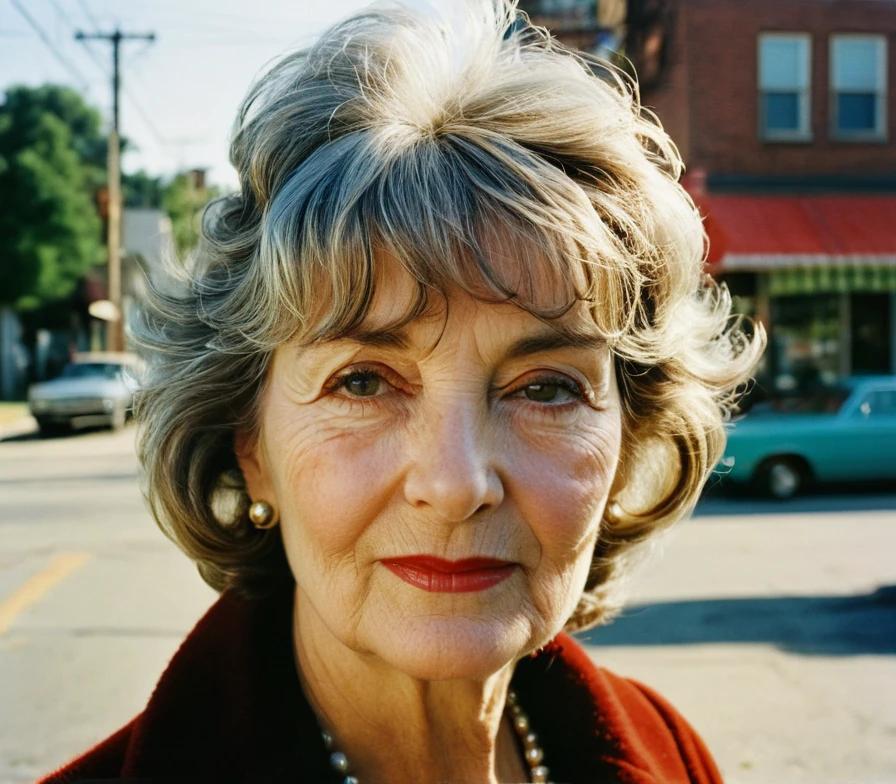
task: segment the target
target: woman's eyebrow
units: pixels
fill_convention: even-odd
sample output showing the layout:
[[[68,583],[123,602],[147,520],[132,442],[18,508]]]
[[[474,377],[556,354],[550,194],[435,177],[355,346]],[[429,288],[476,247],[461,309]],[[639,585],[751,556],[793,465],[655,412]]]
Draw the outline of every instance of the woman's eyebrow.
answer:
[[[524,336],[510,344],[503,352],[503,359],[515,359],[542,352],[569,348],[595,350],[604,347],[607,341],[599,334],[588,332],[553,332]],[[366,346],[407,349],[412,346],[405,329],[386,328],[356,329],[337,338],[335,342],[346,341]]]
[[[584,332],[568,333],[551,332],[546,334],[523,337],[510,345],[505,351],[504,359],[514,359],[541,352],[568,348],[596,350],[603,347],[606,342],[604,338],[597,334]]]

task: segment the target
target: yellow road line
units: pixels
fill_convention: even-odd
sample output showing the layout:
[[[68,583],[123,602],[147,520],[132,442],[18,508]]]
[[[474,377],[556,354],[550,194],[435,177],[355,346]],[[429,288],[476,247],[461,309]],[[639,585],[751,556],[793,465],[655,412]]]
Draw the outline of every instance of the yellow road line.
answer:
[[[18,615],[41,598],[49,589],[62,580],[69,574],[82,566],[90,557],[90,553],[78,552],[72,553],[61,553],[52,560],[47,567],[32,576],[17,590],[8,598],[0,604],[0,634],[4,634]]]

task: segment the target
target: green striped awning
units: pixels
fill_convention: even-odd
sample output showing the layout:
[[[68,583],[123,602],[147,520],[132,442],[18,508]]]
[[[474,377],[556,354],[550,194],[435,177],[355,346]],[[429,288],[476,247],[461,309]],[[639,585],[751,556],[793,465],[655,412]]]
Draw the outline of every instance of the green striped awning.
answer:
[[[896,267],[892,266],[856,266],[825,267],[825,266],[769,270],[769,295],[780,296],[819,293],[881,292],[896,292]]]

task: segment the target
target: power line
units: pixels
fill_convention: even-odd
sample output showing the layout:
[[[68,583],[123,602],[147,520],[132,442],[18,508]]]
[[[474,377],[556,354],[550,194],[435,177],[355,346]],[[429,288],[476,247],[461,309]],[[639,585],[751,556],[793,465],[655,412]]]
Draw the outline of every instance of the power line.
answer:
[[[53,7],[59,17],[70,27],[72,27],[72,25],[66,14],[55,0],[47,0]]]
[[[81,41],[84,48],[94,63],[108,79],[109,73],[107,68],[101,61],[98,56],[89,46],[86,42]],[[60,6],[56,0],[48,0],[54,9],[58,17],[71,29],[76,30],[75,26],[68,17],[64,10]]]
[[[113,62],[112,83],[113,91],[113,127],[117,135],[119,127],[119,103],[120,81],[120,48],[122,43],[131,40],[138,40],[155,41],[155,33],[142,34],[126,33],[117,28],[111,33],[85,33],[78,30],[75,34],[75,38],[80,41],[91,40],[103,40],[109,42],[112,46]]]
[[[77,31],[74,36],[78,40],[98,39],[106,41],[112,45],[112,91],[113,95],[112,124],[109,136],[107,165],[108,175],[108,210],[107,233],[108,269],[108,297],[119,313],[119,318],[108,323],[107,348],[111,350],[122,350],[125,344],[123,331],[121,273],[121,183],[119,127],[119,94],[121,90],[120,65],[120,50],[123,43],[129,40],[155,40],[154,33],[142,34],[126,33],[117,28],[111,33]]]
[[[122,89],[131,104],[141,117],[159,145],[165,146],[166,142],[149,116],[143,109],[141,105],[127,86],[122,84]],[[90,56],[92,60],[106,77],[110,76],[109,70],[102,62],[96,53],[87,42],[87,36],[76,34],[75,38],[79,41]],[[64,11],[59,5],[57,0],[48,0],[60,18],[72,29],[77,30]],[[96,27],[96,21],[86,4],[81,0],[79,4],[90,22]],[[153,39],[148,39],[147,48],[151,45]]]
[[[77,0],[78,4],[87,18],[89,23],[96,29],[98,29],[99,25],[96,19],[91,12],[85,1],[86,0]]]
[[[180,146],[184,142],[167,139],[159,130],[149,113],[145,109],[133,91],[126,85],[120,86],[133,109],[138,113],[157,143],[162,147]],[[47,35],[38,24],[16,0],[11,1],[65,67],[80,78],[85,89],[89,88],[89,83],[77,68],[64,58]],[[81,34],[74,37],[81,43],[93,62],[107,78],[111,75],[108,69],[87,42],[87,38],[100,37]],[[73,30],[77,29],[57,0],[48,0],[58,17]],[[96,27],[96,20],[83,0],[78,0],[80,6],[89,21]],[[146,38],[148,47],[154,39]],[[1,35],[7,31],[0,31]]]
[[[139,114],[150,131],[160,145],[164,145],[165,141],[153,122],[132,93],[126,85],[122,85],[123,91],[131,104]],[[100,59],[96,52],[92,49],[85,38],[76,36],[76,40],[80,42],[94,63],[108,79],[110,75],[108,68]],[[64,11],[60,6],[57,0],[48,0],[55,10],[57,14],[72,30],[77,30]],[[88,19],[96,26],[95,21],[88,9],[82,2],[81,7]],[[148,42],[147,47],[152,43]]]
[[[158,130],[153,121],[140,103],[131,92],[127,85],[123,85],[122,89],[129,101],[131,105],[141,117],[148,128],[156,139],[157,143],[163,146],[170,144],[162,135]]]
[[[80,41],[94,63],[107,78],[109,75],[109,71],[96,54],[85,41]]]
[[[89,82],[77,68],[62,55],[42,28],[25,9],[18,0],[9,0],[12,4],[19,12],[41,39],[57,60],[63,65],[70,75],[74,76],[81,82],[80,86],[82,90],[89,90]]]

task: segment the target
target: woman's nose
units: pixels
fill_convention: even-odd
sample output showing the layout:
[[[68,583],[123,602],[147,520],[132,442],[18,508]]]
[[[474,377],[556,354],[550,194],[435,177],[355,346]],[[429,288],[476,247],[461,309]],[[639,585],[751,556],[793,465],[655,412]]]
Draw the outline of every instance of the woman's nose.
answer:
[[[503,501],[504,489],[493,459],[494,454],[486,422],[471,400],[463,400],[448,404],[434,405],[415,431],[408,446],[409,467],[406,474],[404,491],[406,499],[415,508],[428,511],[439,520],[450,522],[461,522],[480,512],[496,509]]]

